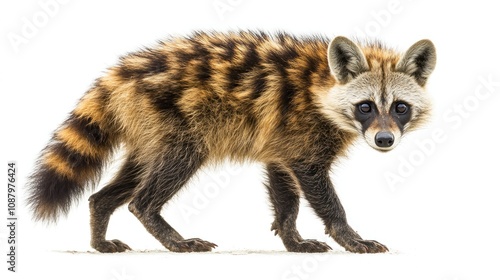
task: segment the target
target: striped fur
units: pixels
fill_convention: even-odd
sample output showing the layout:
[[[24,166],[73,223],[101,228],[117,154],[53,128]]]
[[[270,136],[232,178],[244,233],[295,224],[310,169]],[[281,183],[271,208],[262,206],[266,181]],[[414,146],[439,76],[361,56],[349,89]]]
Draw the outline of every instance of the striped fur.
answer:
[[[277,217],[272,226],[282,238],[287,249],[293,251],[324,251],[326,247],[318,242],[305,242],[294,229],[298,194],[304,192],[334,239],[349,250],[355,252],[382,252],[385,247],[374,244],[354,243],[357,237],[346,223],[339,232],[343,220],[330,215],[342,216],[341,205],[327,205],[336,199],[327,171],[336,158],[343,155],[356,138],[365,133],[353,114],[354,103],[366,98],[377,100],[377,104],[394,96],[383,97],[378,90],[375,96],[364,96],[376,83],[378,88],[386,88],[385,83],[400,86],[394,77],[423,87],[430,71],[417,73],[415,60],[377,44],[360,45],[361,55],[351,57],[349,51],[359,45],[344,39],[328,58],[330,40],[322,37],[295,37],[286,33],[269,34],[261,32],[208,33],[198,32],[188,37],[167,39],[156,46],[125,55],[87,92],[44,150],[29,183],[30,202],[37,220],[56,220],[59,215],[67,213],[73,201],[79,198],[85,189],[98,181],[101,170],[118,145],[123,144],[127,159],[122,169],[111,183],[90,198],[92,234],[92,246],[102,252],[124,251],[131,248],[118,240],[104,240],[109,215],[120,205],[129,202],[129,208],[152,234],[171,251],[210,251],[216,244],[197,239],[184,239],[158,215],[162,205],[170,199],[200,167],[229,158],[235,161],[253,160],[266,164],[270,179],[268,187]],[[423,117],[427,114],[428,103],[414,96],[415,105]],[[359,68],[353,67],[360,57],[367,60]],[[294,205],[282,204],[282,194]],[[317,189],[315,182],[321,183],[322,189]],[[423,46],[419,50],[430,51]],[[323,191],[327,197],[319,197]]]

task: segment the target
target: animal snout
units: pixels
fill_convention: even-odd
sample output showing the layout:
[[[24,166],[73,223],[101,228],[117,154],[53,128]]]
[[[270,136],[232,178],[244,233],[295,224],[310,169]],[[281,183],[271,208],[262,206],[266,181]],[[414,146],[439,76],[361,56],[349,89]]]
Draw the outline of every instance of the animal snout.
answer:
[[[390,147],[393,145],[394,141],[394,135],[390,132],[384,131],[380,131],[382,132],[378,132],[375,136],[375,142],[378,147],[385,148]]]

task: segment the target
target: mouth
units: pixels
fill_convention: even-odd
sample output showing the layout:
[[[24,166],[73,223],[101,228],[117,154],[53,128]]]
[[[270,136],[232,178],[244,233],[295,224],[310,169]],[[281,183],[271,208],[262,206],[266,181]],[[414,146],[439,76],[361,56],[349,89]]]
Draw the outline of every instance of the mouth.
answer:
[[[394,147],[380,148],[382,147],[371,147],[374,149],[380,152],[385,153],[389,152],[389,151],[393,150]]]
[[[369,145],[369,146],[378,151],[384,153],[392,150],[396,147],[399,142],[399,137],[391,133],[381,132],[383,133],[377,133],[375,136],[371,135],[366,135],[365,133],[365,140]]]

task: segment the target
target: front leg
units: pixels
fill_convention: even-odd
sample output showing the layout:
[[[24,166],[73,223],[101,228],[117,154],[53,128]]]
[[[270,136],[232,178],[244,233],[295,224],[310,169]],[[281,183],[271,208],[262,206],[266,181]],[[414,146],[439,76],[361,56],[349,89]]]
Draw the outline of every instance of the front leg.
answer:
[[[267,186],[269,195],[275,214],[275,220],[273,223],[272,228],[281,238],[287,250],[291,252],[325,252],[331,249],[326,243],[311,239],[303,239],[296,228],[296,221],[299,209],[300,192],[289,170],[278,165],[268,163],[267,170],[269,182]]]
[[[338,244],[342,246],[348,251],[358,253],[379,253],[388,251],[387,247],[373,240],[364,240],[351,228],[347,222],[345,212],[335,191],[328,174],[329,165],[311,164],[306,164],[302,163],[293,165],[292,169],[296,177],[300,184],[306,198],[316,213],[324,222],[326,229],[326,233],[330,235]]]

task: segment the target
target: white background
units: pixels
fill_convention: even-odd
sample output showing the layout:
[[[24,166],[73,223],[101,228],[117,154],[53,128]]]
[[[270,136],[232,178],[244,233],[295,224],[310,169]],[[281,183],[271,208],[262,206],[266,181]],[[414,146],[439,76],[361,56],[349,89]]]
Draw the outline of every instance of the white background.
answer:
[[[241,0],[170,1],[3,1],[0,5],[0,36],[1,161],[7,181],[7,160],[15,160],[18,166],[19,226],[18,274],[7,273],[5,261],[0,267],[2,279],[74,278],[79,279],[143,279],[154,276],[172,279],[201,277],[208,279],[438,279],[446,280],[499,279],[500,221],[498,122],[500,83],[498,28],[500,24],[498,9],[489,1],[461,1],[451,2],[396,0],[362,1],[259,1]],[[184,237],[200,237],[220,245],[212,254],[178,254],[167,252],[124,207],[113,214],[107,238],[118,238],[130,245],[135,251],[121,254],[98,254],[89,245],[87,194],[65,219],[50,227],[33,223],[23,201],[23,186],[38,154],[48,141],[53,130],[62,122],[91,83],[122,55],[171,35],[185,35],[195,30],[231,30],[235,29],[285,30],[295,34],[312,34],[375,37],[402,51],[418,40],[427,37],[435,43],[438,54],[437,66],[427,86],[435,104],[433,121],[425,128],[406,137],[397,149],[389,153],[378,153],[361,142],[351,149],[350,155],[333,169],[333,179],[352,226],[365,238],[378,240],[392,249],[388,254],[362,255],[347,253],[324,234],[322,225],[305,202],[300,212],[299,229],[304,237],[327,241],[335,250],[326,254],[287,254],[280,240],[269,231],[273,218],[263,185],[263,172],[258,164],[226,165],[204,170],[185,190],[165,207],[162,214]],[[7,253],[7,227],[0,226],[2,261]],[[6,195],[3,191],[0,207],[3,218],[6,214]],[[99,186],[110,178],[117,159]],[[57,3],[48,9],[42,3]]]

